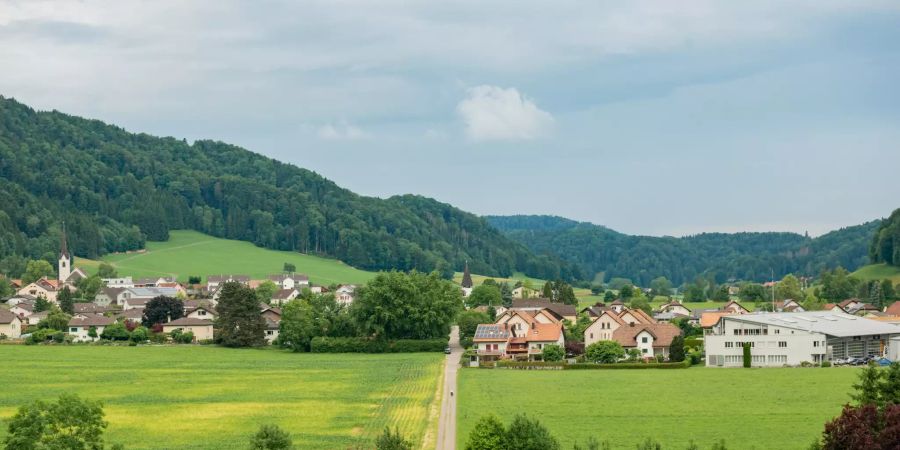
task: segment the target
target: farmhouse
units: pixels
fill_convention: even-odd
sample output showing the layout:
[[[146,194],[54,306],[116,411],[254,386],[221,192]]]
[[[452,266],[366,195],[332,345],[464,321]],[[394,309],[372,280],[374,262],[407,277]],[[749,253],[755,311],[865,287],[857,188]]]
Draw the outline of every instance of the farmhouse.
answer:
[[[25,327],[21,318],[17,315],[9,311],[0,308],[0,336],[4,336],[11,339],[16,339],[20,337],[22,331]]]
[[[348,305],[352,303],[354,299],[355,291],[358,286],[351,284],[347,284],[338,287],[335,294],[335,298],[337,302],[341,304]]]
[[[92,341],[97,340],[107,326],[115,323],[115,319],[96,314],[84,314],[77,315],[70,320],[68,324],[69,330],[69,334],[74,336],[74,342]],[[91,327],[95,329],[97,338],[89,336]]]
[[[898,351],[895,347],[900,344],[900,327],[840,312],[826,311],[779,313],[765,313],[722,316],[705,334],[705,344],[708,367],[739,367],[743,365],[743,343],[749,343],[752,358],[751,366],[778,367],[785,365],[798,365],[804,362],[818,363],[839,358],[884,355],[896,358]]]
[[[299,291],[295,288],[291,288],[287,289],[281,289],[277,291],[273,294],[271,299],[271,303],[277,305],[281,305],[295,299],[299,296]]]
[[[195,342],[203,340],[210,340],[214,338],[213,322],[209,320],[185,317],[163,324],[163,333],[170,333],[177,330],[187,333],[188,332],[193,333]]]
[[[304,274],[283,273],[281,274],[268,275],[268,280],[272,281],[282,289],[300,289],[309,286],[309,277]]]
[[[207,275],[207,290],[210,292],[217,292],[221,284],[232,281],[247,285],[250,281],[250,277],[245,275]]]

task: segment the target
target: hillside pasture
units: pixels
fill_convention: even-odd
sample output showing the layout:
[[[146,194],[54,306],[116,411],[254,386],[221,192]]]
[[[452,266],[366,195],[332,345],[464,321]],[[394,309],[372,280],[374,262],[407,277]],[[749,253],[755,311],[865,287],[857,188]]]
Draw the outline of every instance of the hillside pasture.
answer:
[[[539,371],[463,369],[459,377],[457,447],[462,449],[478,418],[492,412],[507,424],[516,413],[525,413],[540,420],[559,440],[564,448],[572,448],[575,442],[583,446],[590,437],[609,441],[613,449],[633,449],[648,437],[660,442],[665,449],[683,449],[692,441],[702,448],[710,448],[714,442],[724,439],[728,449],[804,449],[822,432],[825,422],[839,414],[843,404],[850,401],[851,386],[857,379],[858,368],[814,368],[721,369],[697,367],[683,370],[617,370]],[[537,397],[525,398],[522,393],[539,393]]]
[[[852,276],[865,281],[872,280],[877,280],[890,279],[895,284],[900,284],[900,267],[887,265],[887,264],[882,263],[880,264],[873,264],[865,266],[852,273]]]
[[[298,273],[308,274],[312,283],[323,285],[346,283],[362,284],[374,277],[374,273],[360,270],[347,265],[340,261],[295,252],[270,250],[258,247],[248,242],[218,238],[193,231],[179,230],[170,232],[170,240],[162,242],[148,242],[145,251],[105,255],[101,260],[113,265],[121,276],[147,277],[164,276],[175,276],[180,282],[186,282],[189,276],[201,276],[204,281],[209,274],[243,274],[255,279],[263,279],[269,274],[282,272],[284,262],[295,264]]]
[[[15,389],[5,389],[0,399],[0,441],[6,433],[5,420],[12,416],[20,405],[39,399],[52,400],[64,393],[75,393],[85,398],[102,401],[109,424],[106,434],[108,442],[124,444],[128,449],[247,449],[249,438],[261,424],[276,424],[291,434],[296,447],[330,449],[369,448],[385,426],[396,427],[414,442],[433,441],[436,431],[437,389],[442,371],[443,354],[295,354],[273,349],[246,350],[201,346],[164,347],[36,346],[0,345],[0,380],[15,380]]]

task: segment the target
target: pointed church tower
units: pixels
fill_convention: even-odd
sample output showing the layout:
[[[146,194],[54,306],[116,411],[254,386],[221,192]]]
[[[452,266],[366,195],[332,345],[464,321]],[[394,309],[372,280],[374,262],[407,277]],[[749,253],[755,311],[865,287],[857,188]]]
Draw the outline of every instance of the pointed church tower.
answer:
[[[72,272],[72,258],[67,247],[67,241],[65,229],[65,224],[63,221],[62,226],[60,248],[60,254],[58,264],[58,280],[61,282],[65,282],[70,276]]]
[[[461,284],[462,288],[469,288],[469,289],[473,287],[473,283],[469,269],[467,261],[466,260]]]

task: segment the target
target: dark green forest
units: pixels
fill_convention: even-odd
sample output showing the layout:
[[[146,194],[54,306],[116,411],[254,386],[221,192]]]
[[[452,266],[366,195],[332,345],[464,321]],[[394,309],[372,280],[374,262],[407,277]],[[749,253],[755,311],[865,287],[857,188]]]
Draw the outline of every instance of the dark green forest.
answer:
[[[869,247],[876,230],[881,224],[880,220],[844,228],[813,238],[794,233],[776,232],[752,233],[706,233],[679,238],[626,235],[602,226],[551,216],[487,216],[487,220],[510,237],[540,254],[560,257],[578,266],[589,277],[600,272],[607,281],[614,277],[628,278],[642,286],[648,286],[653,277],[664,276],[677,284],[693,281],[697,276],[712,274],[719,283],[732,279],[762,281],[771,279],[773,269],[778,279],[789,273],[800,275],[818,276],[824,269],[842,266],[852,271],[869,262]]]
[[[880,224],[876,230],[869,249],[870,260],[874,263],[884,263],[895,266],[900,266],[900,208],[897,208],[889,217]]]
[[[12,99],[0,98],[0,272],[16,275],[24,270],[25,258],[48,258],[55,261],[61,223],[65,221],[70,248],[76,256],[94,258],[105,253],[142,248],[146,240],[165,240],[172,229],[191,229],[220,237],[249,241],[266,248],[289,250],[334,257],[361,269],[439,270],[444,273],[461,269],[467,259],[473,272],[495,276],[508,276],[517,270],[542,279],[575,279],[581,276],[573,266],[551,256],[537,256],[522,245],[510,240],[479,217],[432,199],[407,194],[385,199],[358,196],[315,173],[225,143],[210,141],[195,142],[131,133],[122,128],[57,112],[38,112]]]

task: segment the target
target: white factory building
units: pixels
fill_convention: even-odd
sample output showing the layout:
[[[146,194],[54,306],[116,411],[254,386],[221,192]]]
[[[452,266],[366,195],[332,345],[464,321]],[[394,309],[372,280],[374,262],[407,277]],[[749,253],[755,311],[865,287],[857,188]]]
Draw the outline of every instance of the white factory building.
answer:
[[[704,337],[707,367],[743,367],[743,343],[749,342],[753,367],[780,367],[784,365],[799,365],[803,362],[818,363],[840,358],[882,355],[896,361],[900,355],[900,326],[833,311],[811,311],[788,313],[764,313],[722,316],[714,326],[706,330]]]

